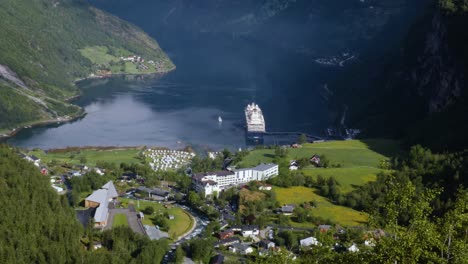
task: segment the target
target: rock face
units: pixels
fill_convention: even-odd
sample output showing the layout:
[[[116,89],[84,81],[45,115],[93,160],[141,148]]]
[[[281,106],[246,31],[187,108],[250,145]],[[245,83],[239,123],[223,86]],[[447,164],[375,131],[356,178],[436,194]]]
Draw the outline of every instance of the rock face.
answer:
[[[106,10],[120,15],[124,9],[126,13],[137,13],[146,18],[133,22],[144,27],[145,23],[151,23],[157,35],[190,33],[195,38],[208,38],[213,35],[228,37],[233,39],[248,38],[258,42],[265,42],[289,51],[300,53],[306,56],[327,55],[333,50],[342,50],[354,45],[356,46],[378,35],[391,19],[402,14],[404,10],[420,0],[374,0],[370,1],[314,0],[267,0],[263,1],[249,0],[232,1],[228,0],[212,0],[192,1],[188,0],[166,1],[154,1],[148,0],[140,1],[136,7],[132,0],[94,0],[93,3]],[[317,42],[326,44],[317,46]],[[328,48],[317,48],[319,46]]]
[[[424,144],[439,150],[468,146],[468,142],[465,138],[464,133],[468,132],[468,118],[466,114],[468,108],[465,102],[468,98],[467,78],[468,74],[468,32],[465,28],[468,20],[464,14],[448,15],[435,8],[429,8],[425,15],[420,18],[412,27],[401,42],[397,43],[390,53],[372,58],[363,62],[340,83],[331,87],[335,95],[333,101],[337,106],[349,105],[347,124],[366,129],[368,136],[394,136],[406,139],[413,144]],[[369,75],[368,79],[355,80],[357,75]],[[383,67],[376,67],[373,71],[371,66],[380,63]]]
[[[432,113],[441,111],[452,105],[461,95],[462,90],[466,90],[466,78],[463,74],[463,67],[457,61],[456,54],[453,54],[449,46],[447,26],[442,19],[440,14],[435,14],[432,20],[432,28],[427,34],[425,45],[423,52],[418,58],[419,67],[413,70],[411,74],[412,79],[420,96],[427,98],[428,111]]]

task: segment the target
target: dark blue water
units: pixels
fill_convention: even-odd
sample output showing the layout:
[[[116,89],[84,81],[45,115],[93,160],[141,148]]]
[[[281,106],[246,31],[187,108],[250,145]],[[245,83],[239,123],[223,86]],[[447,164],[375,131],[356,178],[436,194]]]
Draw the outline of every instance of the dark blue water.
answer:
[[[360,27],[373,23],[361,23],[357,29],[351,20],[361,21],[361,15],[370,13],[365,5],[352,5],[350,18],[341,16],[350,13],[334,6],[315,8],[318,4],[301,0],[297,6],[273,19],[257,24],[242,23],[236,24],[232,22],[254,10],[250,5],[256,1],[245,1],[246,6],[226,1],[227,10],[213,8],[210,4],[192,5],[190,1],[141,1],[137,4],[130,0],[112,1],[94,1],[103,8],[136,24],[155,38],[177,66],[177,70],[161,77],[136,80],[115,79],[86,81],[79,84],[83,91],[83,96],[74,103],[83,107],[88,114],[83,119],[70,123],[24,130],[7,142],[24,147],[53,148],[71,146],[109,145],[118,146],[142,145],[180,147],[187,145],[208,146],[216,149],[226,147],[236,148],[245,146],[243,108],[250,102],[257,102],[263,110],[268,131],[300,131],[318,135],[333,121],[322,87],[337,76],[344,69],[339,67],[325,67],[314,62],[316,58],[327,57],[346,52],[359,53],[359,47],[369,45],[368,35],[379,30],[374,28],[364,29]],[[355,32],[366,32],[361,40]],[[227,3],[237,7],[234,13]],[[223,122],[219,125],[218,116],[222,116]],[[375,20],[383,16],[375,13]]]

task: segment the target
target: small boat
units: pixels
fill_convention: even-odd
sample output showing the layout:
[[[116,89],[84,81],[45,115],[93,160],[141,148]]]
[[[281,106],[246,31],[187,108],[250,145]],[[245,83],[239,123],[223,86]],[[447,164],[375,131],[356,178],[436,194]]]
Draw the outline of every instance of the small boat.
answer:
[[[221,123],[223,122],[222,118],[220,117],[222,116],[218,116],[218,122]]]

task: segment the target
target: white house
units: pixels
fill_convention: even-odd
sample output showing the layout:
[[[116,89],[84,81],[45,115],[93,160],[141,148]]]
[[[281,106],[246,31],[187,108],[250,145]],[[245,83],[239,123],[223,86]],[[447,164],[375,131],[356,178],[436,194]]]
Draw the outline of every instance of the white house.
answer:
[[[242,227],[242,233],[243,237],[258,236],[259,234],[259,230],[258,226],[246,226]]]
[[[104,174],[104,172],[99,168],[95,168],[94,171],[101,176],[105,175]]]
[[[349,252],[354,252],[352,253],[359,252],[359,248],[356,246],[357,245],[353,243],[348,249]]]
[[[291,160],[289,166],[289,170],[294,171],[299,169],[299,167],[296,161],[297,160]]]
[[[368,239],[364,241],[364,245],[366,246],[373,247],[375,246],[375,241],[372,239]]]
[[[310,237],[300,240],[300,245],[304,247],[307,247],[313,245],[317,246],[322,244],[319,242],[318,241],[315,237]]]
[[[54,185],[51,186],[59,193],[63,192],[64,190],[64,189],[58,186]]]

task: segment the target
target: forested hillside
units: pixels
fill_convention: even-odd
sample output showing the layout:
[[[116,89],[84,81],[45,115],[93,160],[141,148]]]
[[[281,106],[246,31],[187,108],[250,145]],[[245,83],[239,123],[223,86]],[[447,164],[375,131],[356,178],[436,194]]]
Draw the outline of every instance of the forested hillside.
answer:
[[[0,263],[6,263],[101,263],[160,263],[167,249],[166,241],[150,241],[147,237],[135,233],[127,227],[116,228],[103,232],[89,228],[84,230],[77,220],[74,210],[70,207],[66,195],[59,196],[50,185],[49,178],[40,174],[38,168],[21,158],[16,150],[5,145],[0,145]],[[94,240],[102,241],[103,248],[97,251],[91,250]]]
[[[73,209],[69,206],[65,196],[59,197],[50,186],[48,178],[41,175],[35,166],[21,159],[17,153],[6,146],[0,146],[0,242],[0,259],[2,263],[77,263],[81,255],[79,239],[82,229],[76,219]]]
[[[141,66],[141,73],[163,72],[171,70],[174,66],[155,41],[138,28],[111,15],[90,6],[86,1],[74,0],[49,1],[45,0],[30,0],[24,1],[6,0],[0,2],[0,20],[2,27],[0,34],[0,82],[2,93],[0,100],[0,132],[4,129],[10,129],[37,121],[61,118],[68,119],[81,113],[79,108],[71,105],[64,100],[80,93],[74,85],[75,80],[95,75],[122,73],[138,74],[140,72],[134,64],[121,62],[120,57],[135,55],[155,62],[153,67]],[[95,52],[89,55],[89,51]]]

